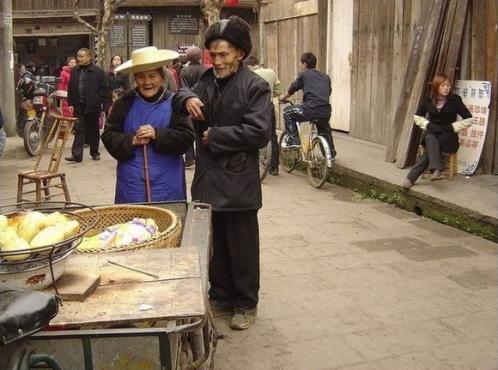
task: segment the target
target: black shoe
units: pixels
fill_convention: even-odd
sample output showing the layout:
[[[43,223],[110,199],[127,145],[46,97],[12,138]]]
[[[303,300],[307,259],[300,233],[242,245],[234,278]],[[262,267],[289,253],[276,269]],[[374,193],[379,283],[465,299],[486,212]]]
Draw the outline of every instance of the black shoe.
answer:
[[[65,157],[65,160],[71,162],[82,162],[82,159],[81,158],[77,158],[72,156],[70,157]]]
[[[276,168],[271,168],[269,169],[269,173],[272,175],[277,176],[279,173],[278,167]]]
[[[93,155],[92,158],[93,160],[98,161],[101,159],[100,156],[101,155]]]

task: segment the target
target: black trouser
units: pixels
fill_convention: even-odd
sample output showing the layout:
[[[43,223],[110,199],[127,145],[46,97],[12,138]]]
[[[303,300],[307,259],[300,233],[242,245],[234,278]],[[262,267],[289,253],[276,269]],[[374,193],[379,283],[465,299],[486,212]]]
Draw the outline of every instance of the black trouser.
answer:
[[[210,298],[225,303],[232,303],[236,308],[251,309],[257,307],[260,283],[259,256],[259,230],[257,214],[257,210],[251,211],[225,212],[213,212],[212,216],[213,236],[213,254],[209,267],[209,275],[210,287],[209,294]]]
[[[186,161],[195,160],[195,152],[194,145],[192,145],[185,153],[185,159]]]
[[[301,105],[295,105],[291,106],[287,106],[284,110],[283,114],[286,131],[288,132],[292,142],[288,144],[300,144],[299,136],[297,131],[296,122],[301,122],[310,121],[315,118],[306,116],[303,112]],[[319,135],[324,137],[329,145],[331,152],[332,159],[336,154],[334,145],[330,126],[328,118],[323,118],[316,122],[317,131]]]
[[[271,134],[270,138],[271,144],[271,150],[270,169],[276,169],[278,168],[279,160],[279,151],[278,140],[276,132],[276,117],[275,110],[273,102],[271,104],[272,111],[271,126]]]
[[[413,168],[408,173],[407,177],[410,181],[415,182],[418,178],[427,168],[430,170],[442,170],[440,147],[439,142],[437,136],[431,133],[427,133],[425,136],[425,152],[422,156],[418,158],[417,162]]]
[[[81,113],[76,110],[75,115],[78,120],[74,128],[74,139],[72,147],[72,155],[74,158],[81,159],[83,158],[83,151],[86,138],[86,140],[90,146],[90,155],[93,156],[99,155],[99,146],[100,136],[98,122],[100,116],[100,112],[90,113]]]

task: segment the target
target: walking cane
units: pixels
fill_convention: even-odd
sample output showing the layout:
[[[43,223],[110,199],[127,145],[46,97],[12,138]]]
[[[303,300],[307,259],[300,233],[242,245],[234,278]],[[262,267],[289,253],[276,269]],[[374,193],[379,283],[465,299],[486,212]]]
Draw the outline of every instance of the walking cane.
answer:
[[[144,144],[143,147],[144,173],[145,185],[146,200],[148,202],[152,202],[151,193],[150,183],[149,172],[148,163],[147,148],[147,144]]]

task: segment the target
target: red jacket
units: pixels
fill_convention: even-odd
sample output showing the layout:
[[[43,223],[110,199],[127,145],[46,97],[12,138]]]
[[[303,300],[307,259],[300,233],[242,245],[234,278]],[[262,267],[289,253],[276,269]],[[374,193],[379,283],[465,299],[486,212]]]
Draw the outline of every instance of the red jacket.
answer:
[[[59,90],[68,91],[68,87],[71,74],[72,70],[69,66],[63,66],[60,76],[61,79],[57,86],[58,91]],[[73,112],[68,103],[66,99],[62,101],[62,115],[67,117],[71,117],[73,116]]]

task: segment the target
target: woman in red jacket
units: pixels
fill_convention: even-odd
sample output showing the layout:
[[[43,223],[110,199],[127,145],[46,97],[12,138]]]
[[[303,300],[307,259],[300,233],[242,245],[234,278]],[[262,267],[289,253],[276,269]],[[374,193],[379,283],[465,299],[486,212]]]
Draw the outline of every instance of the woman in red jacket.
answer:
[[[75,57],[69,57],[67,60],[67,65],[63,67],[60,76],[61,80],[57,86],[57,90],[68,91],[68,86],[72,70],[77,63]],[[62,105],[62,115],[68,117],[73,117],[73,112],[67,101],[68,100],[63,100]]]

